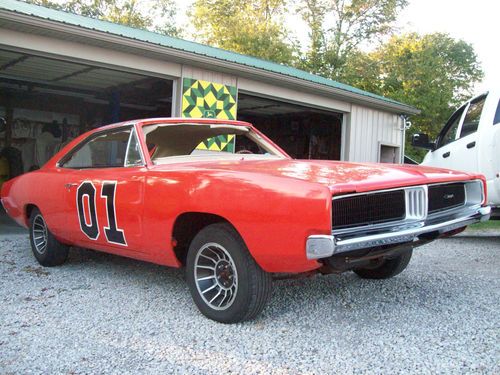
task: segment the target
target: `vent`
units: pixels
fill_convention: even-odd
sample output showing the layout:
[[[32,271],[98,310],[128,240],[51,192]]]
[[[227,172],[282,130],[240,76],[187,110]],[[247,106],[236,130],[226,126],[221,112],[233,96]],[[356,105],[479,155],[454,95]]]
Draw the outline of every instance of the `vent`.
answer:
[[[451,184],[432,185],[428,187],[428,201],[429,199],[428,212],[433,213],[459,207],[465,204],[465,187],[463,183],[455,183]]]
[[[406,213],[405,193],[404,189],[384,192],[366,194],[335,198],[332,204],[332,225],[334,229],[338,229],[350,226],[358,226],[381,223],[400,220],[404,219]]]
[[[415,188],[410,188],[405,190],[406,194],[406,220],[423,220],[427,215],[427,195],[425,187],[419,187]]]

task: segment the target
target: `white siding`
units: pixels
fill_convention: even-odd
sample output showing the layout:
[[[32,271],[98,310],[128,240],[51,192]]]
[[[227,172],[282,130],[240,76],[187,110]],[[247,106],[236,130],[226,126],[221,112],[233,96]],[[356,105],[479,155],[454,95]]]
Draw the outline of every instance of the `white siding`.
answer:
[[[0,29],[0,45],[16,50],[37,55],[77,62],[106,67],[163,78],[168,78],[179,77],[181,73],[181,65],[176,63],[166,61],[133,54],[126,53],[107,48],[98,47],[70,41],[56,39],[44,36],[18,32],[4,29]]]
[[[403,132],[401,129],[403,125],[402,120],[399,115],[356,105],[352,105],[351,112],[346,121],[346,147],[345,156],[346,160],[356,162],[378,162],[379,158],[380,144],[396,146],[402,147]]]
[[[302,105],[339,112],[348,112],[350,108],[350,104],[330,97],[314,94],[299,90],[275,85],[240,77],[238,80],[238,86],[239,92],[243,92],[247,94],[279,100],[283,100]]]
[[[182,76],[188,78],[189,78],[227,85],[233,86],[237,87],[237,77],[235,76],[219,72],[211,71],[184,65],[183,64],[182,71]]]

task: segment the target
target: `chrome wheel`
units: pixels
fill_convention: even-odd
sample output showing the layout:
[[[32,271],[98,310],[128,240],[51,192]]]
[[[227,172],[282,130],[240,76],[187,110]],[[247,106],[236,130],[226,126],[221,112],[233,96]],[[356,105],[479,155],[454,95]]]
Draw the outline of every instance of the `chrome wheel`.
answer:
[[[40,254],[44,254],[47,249],[48,235],[46,223],[41,215],[37,215],[33,221],[32,230],[33,242],[36,251]]]
[[[234,261],[227,250],[217,243],[207,243],[200,248],[196,255],[194,267],[194,277],[197,289],[204,302],[213,309],[218,310],[224,310],[230,307],[234,302],[238,289],[238,276]]]

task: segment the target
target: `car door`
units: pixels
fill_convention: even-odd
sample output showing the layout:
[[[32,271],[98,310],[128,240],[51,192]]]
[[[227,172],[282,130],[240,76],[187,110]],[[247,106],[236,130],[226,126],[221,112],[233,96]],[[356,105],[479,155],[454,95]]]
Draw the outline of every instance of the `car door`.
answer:
[[[482,113],[487,96],[486,94],[473,99],[468,105],[462,122],[460,126],[458,138],[453,146],[454,169],[472,172],[476,172],[479,170],[478,159],[478,130]]]
[[[427,165],[436,167],[440,167],[452,169],[456,169],[455,165],[456,149],[454,143],[458,137],[460,127],[468,104],[466,104],[457,110],[450,118],[443,128],[438,137],[436,143],[436,149],[428,153],[423,160],[422,165]]]
[[[135,130],[131,125],[95,133],[69,153],[60,163],[62,169],[66,170],[65,199],[68,208],[67,227],[74,244],[95,249],[122,253],[126,256],[128,252],[144,252],[142,236],[143,232],[143,222],[142,218],[144,195],[144,185],[146,170],[142,153]]]

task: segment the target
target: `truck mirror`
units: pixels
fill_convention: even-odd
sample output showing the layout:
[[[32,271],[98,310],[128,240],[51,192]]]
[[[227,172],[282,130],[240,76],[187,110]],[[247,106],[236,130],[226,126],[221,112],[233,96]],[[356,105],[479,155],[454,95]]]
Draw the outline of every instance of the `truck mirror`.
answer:
[[[6,127],[6,120],[4,118],[0,118],[0,133],[5,131]]]
[[[434,150],[435,148],[435,143],[429,141],[429,137],[427,134],[423,133],[417,133],[412,136],[412,140],[411,142],[412,146],[419,148],[422,148],[430,150]]]

